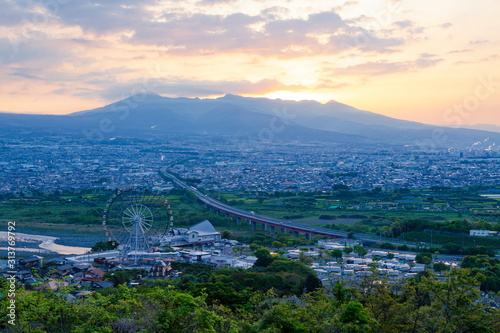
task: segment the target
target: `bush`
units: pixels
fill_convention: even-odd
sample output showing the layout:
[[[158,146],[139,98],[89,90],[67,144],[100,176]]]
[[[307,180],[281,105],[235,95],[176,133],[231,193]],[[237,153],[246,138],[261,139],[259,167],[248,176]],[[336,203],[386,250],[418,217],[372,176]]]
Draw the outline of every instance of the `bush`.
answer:
[[[321,215],[320,214],[319,219],[328,220],[332,220],[336,219],[336,216],[332,215]]]
[[[432,254],[428,252],[417,253],[415,260],[418,263],[428,265],[432,263]]]
[[[397,248],[396,247],[394,244],[390,243],[382,243],[381,245],[380,243],[380,248],[383,249],[388,249],[392,250]]]

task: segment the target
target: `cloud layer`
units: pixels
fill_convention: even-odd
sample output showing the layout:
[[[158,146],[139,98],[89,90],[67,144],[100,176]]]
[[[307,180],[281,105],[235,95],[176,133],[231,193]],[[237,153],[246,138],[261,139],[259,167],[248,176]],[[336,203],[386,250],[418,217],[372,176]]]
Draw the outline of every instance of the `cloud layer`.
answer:
[[[378,76],[393,90],[395,76],[404,80],[422,80],[435,69],[454,78],[453,65],[468,69],[471,77],[499,63],[491,47],[499,42],[493,31],[496,23],[491,23],[487,32],[476,28],[463,18],[465,13],[478,13],[482,10],[468,1],[460,5],[447,0],[438,6],[426,0],[417,5],[406,1],[391,1],[375,0],[369,3],[342,1],[307,3],[291,0],[187,0],[183,2],[164,0],[131,1],[97,0],[82,1],[72,0],[0,0],[0,77],[6,89],[0,96],[13,111],[34,111],[35,105],[48,112],[51,104],[54,112],[70,112],[65,105],[70,100],[81,109],[126,96],[144,81],[155,79],[155,92],[172,96],[205,97],[231,93],[247,95],[263,95],[284,92],[325,100],[346,98],[347,103],[362,88],[366,93]],[[445,2],[455,11],[444,15],[439,9]],[[485,23],[494,16],[483,10]],[[489,6],[498,7],[492,0],[484,0]],[[15,104],[20,95],[24,97],[23,103]],[[41,99],[51,99],[45,105]]]

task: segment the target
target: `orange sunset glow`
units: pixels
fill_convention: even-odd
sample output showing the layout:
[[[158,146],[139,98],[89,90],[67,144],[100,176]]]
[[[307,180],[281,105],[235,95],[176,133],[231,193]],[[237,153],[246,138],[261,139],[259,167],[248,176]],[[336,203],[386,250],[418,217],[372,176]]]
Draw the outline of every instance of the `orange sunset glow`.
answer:
[[[448,126],[483,124],[500,125],[500,37],[499,2],[492,0],[466,1],[316,1],[312,2],[280,0],[248,1],[244,0],[130,1],[1,1],[0,30],[1,112],[63,114],[99,107],[142,91],[153,91],[163,96],[213,98],[229,93],[246,96],[327,102],[333,100],[358,108],[402,119]]]

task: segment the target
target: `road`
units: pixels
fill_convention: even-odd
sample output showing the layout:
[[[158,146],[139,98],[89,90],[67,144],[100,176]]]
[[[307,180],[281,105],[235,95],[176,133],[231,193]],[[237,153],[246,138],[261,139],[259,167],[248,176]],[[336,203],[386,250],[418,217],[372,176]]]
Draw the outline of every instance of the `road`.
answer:
[[[166,178],[171,179],[175,185],[189,191],[197,196],[198,200],[207,206],[236,217],[254,222],[268,225],[274,227],[290,230],[296,232],[312,235],[318,235],[327,236],[333,238],[348,238],[348,232],[312,226],[290,221],[278,219],[258,214],[229,206],[204,194],[193,187],[180,180],[178,177],[168,171],[166,166],[160,170]],[[354,237],[358,239],[368,238],[372,237],[371,235],[359,234],[354,234]]]

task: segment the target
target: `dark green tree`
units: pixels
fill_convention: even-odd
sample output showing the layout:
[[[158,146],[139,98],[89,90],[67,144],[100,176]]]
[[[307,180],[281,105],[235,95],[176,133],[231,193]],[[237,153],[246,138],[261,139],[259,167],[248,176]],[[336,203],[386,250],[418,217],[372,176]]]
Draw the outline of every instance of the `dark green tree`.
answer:
[[[420,252],[422,253],[418,253],[415,258],[415,262],[422,264],[428,265],[432,263],[432,253],[428,252]]]
[[[254,266],[262,267],[266,267],[270,265],[273,261],[274,259],[269,250],[265,248],[261,248],[257,250],[254,253],[257,258],[256,263],[255,261]]]
[[[355,252],[358,256],[363,257],[368,253],[368,250],[363,247],[359,245],[355,245],[353,248],[354,254]]]

